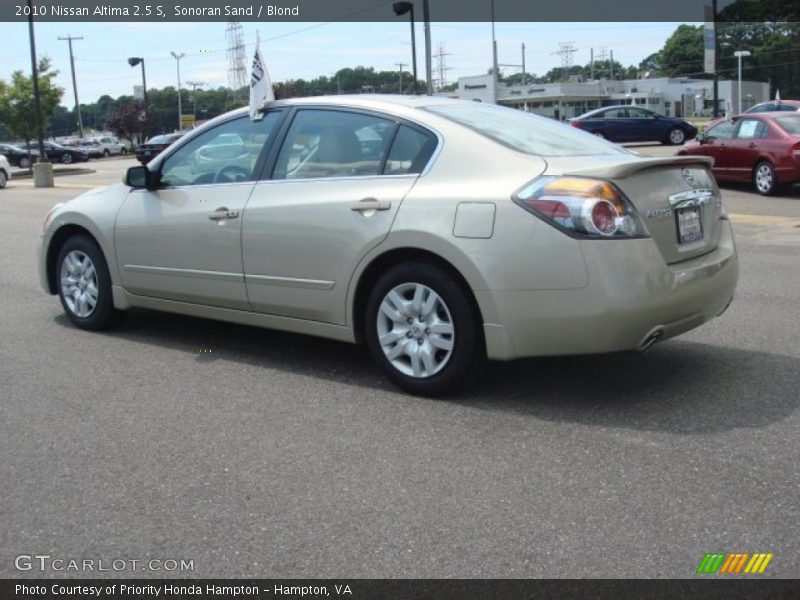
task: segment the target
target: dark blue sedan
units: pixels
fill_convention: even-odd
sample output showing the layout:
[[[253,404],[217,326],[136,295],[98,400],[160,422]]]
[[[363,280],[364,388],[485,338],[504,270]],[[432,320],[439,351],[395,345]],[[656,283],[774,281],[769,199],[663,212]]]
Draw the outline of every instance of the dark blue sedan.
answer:
[[[695,126],[680,118],[666,117],[646,109],[633,106],[610,106],[591,111],[569,120],[570,125],[617,143],[655,141],[672,145],[681,145],[687,140],[694,138],[698,131]]]

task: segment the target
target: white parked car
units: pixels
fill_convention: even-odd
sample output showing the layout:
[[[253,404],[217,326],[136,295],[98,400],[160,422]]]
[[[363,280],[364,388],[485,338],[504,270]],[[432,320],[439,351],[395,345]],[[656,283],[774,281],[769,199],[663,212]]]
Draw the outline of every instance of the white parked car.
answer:
[[[107,157],[113,155],[122,155],[127,154],[127,146],[115,137],[107,136],[91,138],[94,145],[100,144],[100,155]]]
[[[5,188],[8,180],[10,176],[10,165],[8,160],[4,155],[0,155],[0,189]]]

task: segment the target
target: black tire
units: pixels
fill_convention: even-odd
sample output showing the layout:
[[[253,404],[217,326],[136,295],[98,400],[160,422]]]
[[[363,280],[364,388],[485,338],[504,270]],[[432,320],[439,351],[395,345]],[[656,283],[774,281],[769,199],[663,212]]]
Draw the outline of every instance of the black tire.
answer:
[[[2,189],[6,187],[8,179],[8,175],[4,169],[0,169],[0,189]]]
[[[374,285],[367,301],[363,324],[363,332],[371,356],[390,381],[408,393],[429,397],[438,396],[454,391],[474,375],[485,356],[481,320],[469,297],[470,292],[462,287],[447,271],[432,264],[423,262],[413,262],[394,266],[382,275]],[[448,358],[441,360],[441,369],[423,377],[401,372],[386,355],[380,341],[378,318],[381,306],[389,292],[403,285],[420,285],[435,293],[442,301],[453,332],[450,336],[452,347]],[[428,330],[423,324],[418,332],[419,338],[415,339],[408,332],[393,345],[403,344],[413,351],[417,342],[422,347],[429,345]],[[433,350],[434,354],[442,353],[438,348]],[[397,360],[407,358],[404,352]]]
[[[103,156],[106,158],[110,157],[110,151],[107,149],[106,148],[103,152]]]
[[[31,167],[31,163],[29,159],[26,157],[22,157],[24,158],[20,158],[20,160],[19,164],[20,168],[27,169]]]
[[[608,140],[608,139],[607,135],[603,132],[601,131],[593,131],[592,134],[603,139]]]
[[[685,132],[681,129],[676,127],[677,128],[673,128],[668,132],[666,141],[664,143],[667,145],[683,145],[686,140],[686,136]]]
[[[85,235],[76,235],[66,240],[61,248],[54,269],[54,275],[58,294],[65,312],[72,323],[81,329],[90,330],[100,330],[108,328],[115,324],[124,313],[114,308],[111,287],[111,280],[107,264],[102,252],[96,243],[89,237]],[[89,258],[95,269],[96,277],[97,300],[91,313],[86,316],[79,316],[70,306],[65,297],[61,273],[64,262],[67,256],[74,252],[81,253]]]
[[[760,194],[766,196],[774,194],[778,187],[776,175],[774,168],[768,161],[760,161],[753,170],[753,184],[756,191]]]
[[[73,162],[73,156],[69,153],[63,153],[61,157],[61,162],[65,164],[69,164]]]
[[[121,150],[121,154],[123,155],[127,155],[128,151],[126,147],[123,147]]]

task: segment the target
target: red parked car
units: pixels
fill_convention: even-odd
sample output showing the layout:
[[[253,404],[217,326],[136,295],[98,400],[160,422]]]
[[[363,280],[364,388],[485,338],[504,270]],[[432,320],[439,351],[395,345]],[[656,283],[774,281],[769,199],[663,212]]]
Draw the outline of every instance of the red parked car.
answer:
[[[701,155],[714,157],[713,175],[720,181],[751,182],[761,195],[771,195],[779,186],[800,182],[800,113],[780,112],[743,114],[715,125],[705,133],[698,136],[694,142],[679,151],[678,155]]]

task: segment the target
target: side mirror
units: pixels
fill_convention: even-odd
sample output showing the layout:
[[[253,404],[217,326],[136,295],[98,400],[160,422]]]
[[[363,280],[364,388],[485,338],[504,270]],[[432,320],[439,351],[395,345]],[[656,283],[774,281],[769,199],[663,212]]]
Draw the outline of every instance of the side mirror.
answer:
[[[155,174],[149,171],[149,169],[145,166],[135,166],[128,169],[123,179],[124,184],[134,189],[146,189],[150,190],[155,189],[157,183]]]

